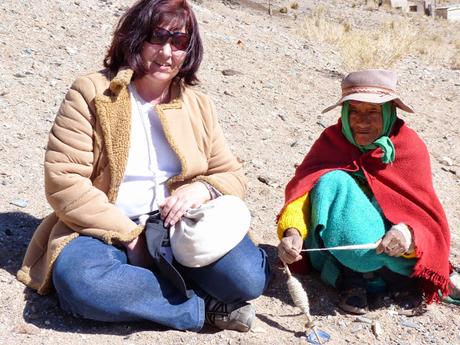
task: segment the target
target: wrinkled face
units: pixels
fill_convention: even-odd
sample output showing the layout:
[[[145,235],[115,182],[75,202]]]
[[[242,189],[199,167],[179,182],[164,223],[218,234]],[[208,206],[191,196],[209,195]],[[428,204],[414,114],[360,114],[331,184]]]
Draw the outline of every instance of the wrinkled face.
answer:
[[[153,81],[163,83],[169,83],[179,72],[186,57],[186,48],[181,47],[180,41],[177,37],[182,33],[186,33],[185,27],[177,28],[172,25],[163,25],[154,29],[152,38],[148,41],[144,42],[141,55],[145,66],[147,68],[148,72],[145,77],[150,79]],[[157,37],[155,35],[156,29],[159,35],[164,35],[166,30],[175,35],[176,37],[161,36]]]
[[[378,104],[355,101],[349,101],[349,122],[353,137],[356,143],[363,146],[370,144],[381,136],[383,127],[383,119],[380,105]]]

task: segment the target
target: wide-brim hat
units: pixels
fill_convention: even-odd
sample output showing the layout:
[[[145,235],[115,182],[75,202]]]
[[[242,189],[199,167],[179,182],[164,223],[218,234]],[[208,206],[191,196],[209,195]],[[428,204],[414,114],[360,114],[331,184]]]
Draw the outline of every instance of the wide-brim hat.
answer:
[[[322,113],[327,112],[338,106],[340,106],[346,101],[352,100],[371,103],[382,104],[390,101],[394,102],[396,106],[405,111],[410,113],[414,113],[414,110],[408,105],[404,103],[396,92],[397,78],[393,72],[386,70],[379,70],[366,70],[353,72],[344,77],[341,84],[342,92],[342,96],[339,101],[323,110]]]

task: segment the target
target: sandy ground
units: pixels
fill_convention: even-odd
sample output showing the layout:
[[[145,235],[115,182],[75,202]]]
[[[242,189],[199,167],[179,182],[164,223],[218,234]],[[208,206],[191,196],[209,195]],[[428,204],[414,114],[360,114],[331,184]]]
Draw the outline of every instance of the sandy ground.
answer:
[[[201,333],[172,331],[147,323],[107,324],[76,319],[61,311],[54,295],[42,297],[27,289],[14,278],[33,231],[50,209],[44,197],[42,170],[47,135],[57,109],[68,87],[76,76],[99,69],[115,22],[132,1],[122,0],[48,1],[4,0],[0,2],[0,243],[0,344],[125,344],[306,344],[303,336],[305,319],[292,304],[286,289],[286,277],[276,264],[275,215],[282,205],[284,186],[307,151],[324,127],[336,122],[338,111],[322,116],[319,111],[337,99],[341,77],[345,72],[341,66],[340,57],[327,45],[307,42],[299,33],[298,28],[303,16],[319,4],[327,7],[335,18],[345,17],[356,22],[398,19],[399,14],[367,10],[348,1],[299,1],[299,8],[280,15],[278,8],[290,5],[284,1],[273,1],[274,15],[268,16],[266,1],[195,1],[194,5],[205,45],[205,58],[199,75],[202,82],[199,88],[211,95],[216,104],[220,119],[231,147],[244,164],[249,183],[248,203],[253,215],[252,233],[257,242],[268,251],[273,268],[274,277],[266,293],[254,302],[257,309],[257,323],[254,330],[246,334],[205,328]],[[417,111],[416,115],[400,114],[421,136],[429,146],[435,187],[445,208],[452,232],[451,260],[455,267],[460,267],[460,209],[458,196],[460,192],[460,71],[443,66],[425,66],[412,57],[397,64],[401,94]],[[342,314],[336,309],[337,295],[314,275],[300,277],[309,295],[312,313],[320,327],[331,334],[330,344],[460,344],[460,315],[458,307],[443,304],[430,306],[428,312],[421,316],[410,318],[398,314],[398,310],[392,306],[370,312],[366,317],[381,324],[383,333],[376,338],[369,323],[356,321],[356,317]],[[221,72],[229,69],[237,72],[227,77]]]

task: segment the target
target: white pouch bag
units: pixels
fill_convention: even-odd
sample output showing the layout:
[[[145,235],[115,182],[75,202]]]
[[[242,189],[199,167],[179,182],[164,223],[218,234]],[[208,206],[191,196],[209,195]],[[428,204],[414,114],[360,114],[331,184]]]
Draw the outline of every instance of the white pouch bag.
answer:
[[[210,201],[197,208],[190,209],[186,212],[180,221],[175,224],[170,230],[170,236],[171,248],[175,259],[182,265],[188,267],[201,267],[209,265],[222,257],[232,249],[242,240],[249,230],[250,224],[250,211],[242,200],[236,196],[224,195]]]

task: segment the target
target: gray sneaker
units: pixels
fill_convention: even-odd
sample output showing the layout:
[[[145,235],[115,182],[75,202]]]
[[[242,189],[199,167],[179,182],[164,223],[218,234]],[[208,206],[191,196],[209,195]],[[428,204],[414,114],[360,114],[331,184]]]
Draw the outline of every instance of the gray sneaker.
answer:
[[[209,297],[205,299],[205,318],[207,323],[223,330],[235,330],[241,332],[246,332],[250,330],[255,318],[255,308],[250,304],[246,302],[242,302],[227,304]]]

